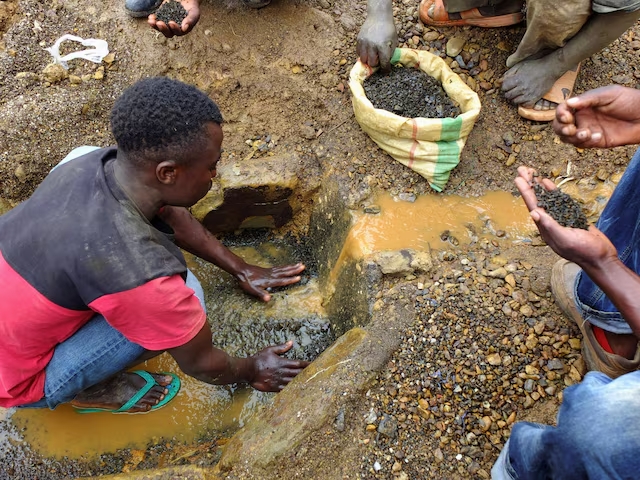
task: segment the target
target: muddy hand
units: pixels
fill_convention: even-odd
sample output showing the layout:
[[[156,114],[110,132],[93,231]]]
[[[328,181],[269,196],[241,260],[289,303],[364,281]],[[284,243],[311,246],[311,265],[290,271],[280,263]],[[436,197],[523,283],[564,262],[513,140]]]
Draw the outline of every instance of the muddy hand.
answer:
[[[556,117],[553,123],[554,130],[564,142],[572,144],[580,148],[608,148],[640,142],[640,94],[637,90],[619,86],[610,86],[591,90],[579,96],[571,98],[557,108]]]
[[[358,34],[356,50],[361,62],[372,67],[380,66],[384,71],[389,71],[391,67],[390,60],[398,43],[397,34],[392,16],[385,15],[377,16],[370,14]]]
[[[241,288],[246,292],[267,302],[272,298],[267,289],[275,287],[280,287],[290,285],[299,282],[301,278],[299,275],[306,267],[301,263],[278,267],[265,268],[253,265],[247,265],[237,275]]]
[[[190,32],[200,19],[199,0],[180,0],[180,2],[188,13],[186,18],[182,21],[181,26],[171,20],[168,24],[158,20],[155,14],[151,14],[148,18],[148,22],[151,27],[161,32],[165,37],[170,38],[185,35]]]
[[[609,260],[617,260],[617,254],[616,250],[607,237],[591,225],[588,230],[564,227],[559,224],[542,208],[538,206],[538,201],[533,188],[533,182],[538,180],[534,177],[535,171],[531,168],[522,166],[518,168],[518,176],[514,181],[523,198],[532,218],[546,243],[560,256],[581,266],[588,264],[601,265]],[[552,190],[556,188],[554,183],[548,179],[543,179],[539,183],[548,190]]]
[[[281,390],[311,362],[296,360],[291,360],[281,357],[281,356],[293,347],[293,341],[289,341],[284,344],[265,348],[252,357],[255,363],[255,374],[250,384],[254,388],[260,391],[271,392],[277,392]]]

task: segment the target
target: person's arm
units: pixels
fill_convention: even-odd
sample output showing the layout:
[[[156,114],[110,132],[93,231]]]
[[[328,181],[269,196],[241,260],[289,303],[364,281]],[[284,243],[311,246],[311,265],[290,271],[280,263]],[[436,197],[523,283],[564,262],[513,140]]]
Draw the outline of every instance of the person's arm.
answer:
[[[564,142],[573,144],[581,148],[608,148],[630,144],[640,143],[640,90],[619,86],[609,86],[588,91],[576,97],[571,98],[557,107],[556,116],[553,125],[554,130]]]
[[[301,263],[279,267],[265,268],[249,264],[226,248],[219,240],[191,215],[187,209],[180,207],[165,206],[159,215],[165,222],[171,226],[175,233],[176,244],[181,248],[203,259],[216,265],[237,278],[244,291],[265,301],[269,301],[272,297],[265,289],[272,287],[286,286],[300,281],[300,274],[306,267]]]
[[[148,18],[148,22],[151,27],[161,32],[165,37],[170,38],[174,36],[180,36],[188,34],[198,22],[200,17],[199,0],[179,0],[180,2],[187,12],[187,17],[182,21],[181,26],[172,21],[167,24],[158,20],[155,14],[151,14]]]
[[[366,64],[372,67],[380,66],[384,71],[389,71],[391,67],[390,60],[398,43],[397,33],[395,27],[393,15],[392,0],[368,0],[367,7],[367,17],[358,35],[356,49],[361,61]]]
[[[534,181],[534,170],[527,167],[519,167],[515,183],[523,198],[532,218],[546,243],[560,256],[579,265],[613,302],[636,335],[640,336],[640,277],[628,268],[619,260],[616,249],[606,236],[592,225],[586,230],[564,227],[559,224],[540,207],[532,186]],[[545,179],[540,182],[548,191],[554,189],[555,185],[552,181]]]
[[[280,356],[288,351],[293,346],[291,341],[283,345],[267,347],[251,357],[243,358],[233,357],[221,350],[212,346],[211,341],[212,336],[210,326],[206,323],[193,339],[182,346],[168,350],[184,373],[207,383],[219,385],[234,383],[247,383],[258,390],[276,392],[281,390],[298,374],[310,363],[298,360],[290,360]]]

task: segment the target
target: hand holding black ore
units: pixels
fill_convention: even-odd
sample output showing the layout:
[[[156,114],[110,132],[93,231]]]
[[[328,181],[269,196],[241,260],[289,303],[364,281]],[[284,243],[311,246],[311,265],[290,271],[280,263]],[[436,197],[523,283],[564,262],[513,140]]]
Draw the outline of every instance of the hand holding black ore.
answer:
[[[567,194],[558,189],[550,190],[545,189],[542,185],[537,183],[532,186],[538,200],[537,206],[545,209],[548,214],[561,225],[565,227],[576,228],[587,230],[589,227],[587,219],[579,203]]]

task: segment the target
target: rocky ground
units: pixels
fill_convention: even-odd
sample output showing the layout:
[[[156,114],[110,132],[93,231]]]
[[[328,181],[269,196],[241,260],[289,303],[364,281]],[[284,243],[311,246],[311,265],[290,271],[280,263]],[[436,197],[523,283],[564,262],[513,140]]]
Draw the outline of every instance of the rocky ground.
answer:
[[[426,181],[381,152],[359,128],[352,115],[347,84],[348,72],[355,59],[355,37],[365,14],[365,0],[277,0],[269,7],[254,13],[234,4],[203,3],[202,22],[184,39],[166,40],[124,14],[121,0],[90,2],[79,0],[8,0],[0,2],[0,169],[0,211],[27,198],[51,167],[71,149],[80,144],[108,145],[113,141],[108,130],[108,112],[116,96],[136,79],[150,75],[166,75],[194,83],[218,101],[225,117],[225,162],[246,157],[255,142],[270,136],[270,153],[293,152],[319,164],[324,175],[336,174],[348,181],[350,206],[356,210],[370,203],[372,194],[380,189],[395,194],[432,194]],[[439,253],[433,273],[417,278],[388,278],[377,304],[399,303],[414,311],[414,323],[405,329],[403,344],[365,394],[351,401],[342,422],[329,432],[316,432],[316,439],[284,474],[299,478],[488,478],[490,468],[509,434],[510,425],[517,420],[552,422],[564,388],[580,380],[584,372],[577,329],[561,316],[549,293],[549,273],[556,256],[538,241],[530,245],[513,245],[509,239],[498,237]],[[570,176],[595,186],[624,169],[635,148],[629,147],[606,151],[582,151],[560,144],[548,125],[522,120],[498,92],[505,61],[524,31],[521,27],[487,30],[469,28],[433,30],[419,24],[415,0],[397,0],[393,5],[400,38],[404,46],[426,49],[447,58],[452,66],[479,95],[484,107],[445,192],[470,196],[497,189],[512,191],[516,167],[527,163],[553,179]],[[617,82],[637,89],[640,79],[640,25],[635,26],[608,48],[583,63],[575,92]],[[67,74],[59,77],[43,71],[51,58],[43,48],[70,31],[81,36],[108,39],[113,56],[101,65],[75,63]],[[133,454],[125,452],[120,459],[82,464],[48,463],[34,457],[31,470],[21,470],[22,479],[37,470],[39,478],[58,478],[162,465],[161,461],[132,462]],[[215,455],[202,453],[197,462],[214,463]],[[292,229],[304,232],[305,224],[295,224]],[[193,460],[176,456],[178,464]]]

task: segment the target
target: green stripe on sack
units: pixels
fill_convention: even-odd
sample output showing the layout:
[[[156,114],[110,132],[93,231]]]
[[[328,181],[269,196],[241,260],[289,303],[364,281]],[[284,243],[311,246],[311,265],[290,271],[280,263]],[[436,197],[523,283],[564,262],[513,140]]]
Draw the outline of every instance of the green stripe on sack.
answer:
[[[402,51],[398,48],[396,48],[391,58],[390,63],[395,64],[399,62],[401,57]]]
[[[442,128],[440,137],[440,141],[457,141],[460,137],[460,132],[462,125],[462,118],[458,116],[454,118],[443,118],[441,121]]]
[[[431,185],[436,191],[442,191],[448,181],[450,175],[450,171],[458,165],[461,151],[458,141],[440,141],[435,142],[438,148],[438,155],[437,160],[433,174]]]

